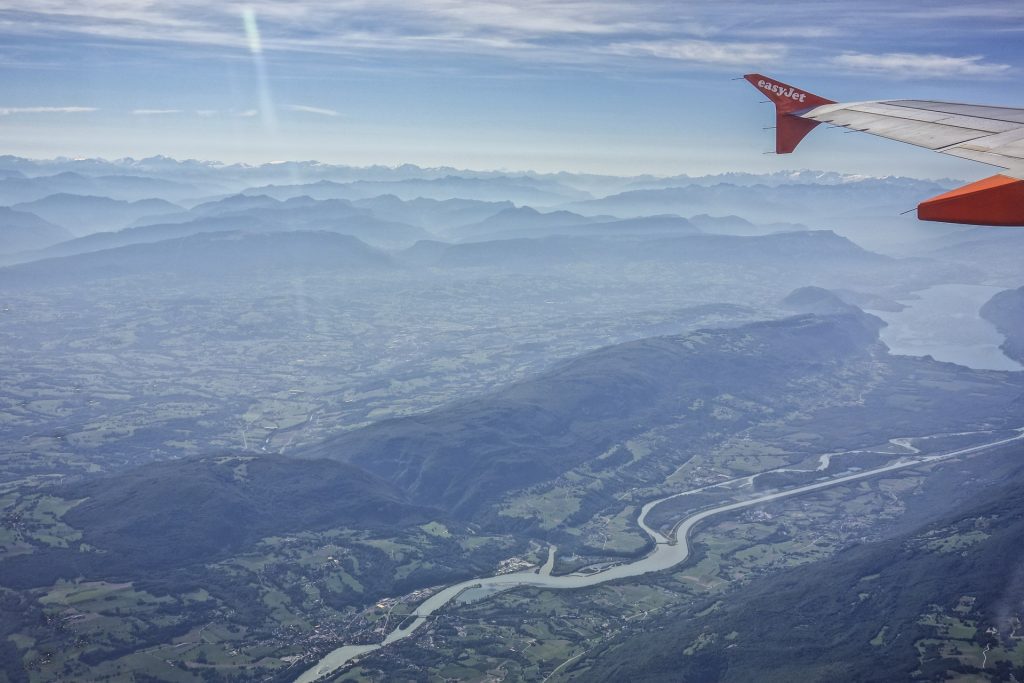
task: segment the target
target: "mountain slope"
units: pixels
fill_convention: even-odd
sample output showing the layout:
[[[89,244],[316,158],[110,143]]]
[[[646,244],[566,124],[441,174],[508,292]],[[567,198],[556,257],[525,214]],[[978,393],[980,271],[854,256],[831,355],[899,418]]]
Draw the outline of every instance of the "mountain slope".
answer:
[[[0,204],[12,204],[32,201],[60,193],[109,197],[118,200],[133,201],[151,198],[159,198],[171,201],[177,201],[200,195],[201,191],[191,184],[156,178],[123,174],[90,176],[75,172],[65,171],[54,175],[27,177],[11,177],[0,179]]]
[[[306,195],[319,199],[368,199],[384,195],[392,195],[404,200],[414,200],[420,198],[439,200],[459,199],[492,202],[510,201],[517,204],[548,205],[589,198],[589,194],[552,180],[546,180],[523,176],[503,176],[477,177],[449,175],[443,177],[425,178],[412,178],[384,181],[364,180],[342,183],[326,180],[306,184],[261,186],[248,189],[245,194],[264,194],[280,199]]]
[[[62,517],[65,523],[82,532],[82,540],[95,550],[86,553],[71,549],[39,553],[0,562],[0,582],[7,586],[46,585],[60,578],[73,578],[80,573],[90,576],[136,576],[151,569],[161,571],[209,562],[241,551],[267,536],[337,527],[385,528],[429,521],[430,513],[408,504],[399,491],[359,468],[336,462],[311,460],[295,462],[284,457],[246,454],[202,457],[151,464],[110,476],[100,477],[57,490],[62,498],[81,501]]]
[[[514,205],[508,201],[488,202],[475,200],[455,199],[441,200],[421,198],[403,200],[394,195],[383,195],[375,197],[353,201],[354,206],[370,210],[376,216],[382,219],[415,225],[444,234],[450,229],[467,224],[476,223]]]
[[[477,241],[485,239],[504,240],[519,238],[540,238],[552,236],[635,237],[647,237],[659,235],[675,237],[701,234],[701,230],[688,220],[679,216],[668,214],[624,219],[613,219],[609,217],[593,217],[588,220],[578,220],[562,223],[556,220],[549,221],[549,225],[535,225],[528,221],[515,227],[503,228],[487,235],[483,233],[468,235],[463,238],[468,241]]]
[[[138,275],[163,274],[184,277],[221,277],[240,273],[257,274],[261,272],[276,273],[292,270],[307,271],[311,269],[350,270],[390,268],[393,263],[388,256],[353,237],[334,233],[294,231],[259,233],[226,232],[204,233],[150,243],[137,244],[64,257],[46,259],[0,268],[0,284],[7,286],[73,285],[94,280]]]
[[[34,201],[15,205],[13,208],[32,212],[56,224],[63,226],[76,235],[84,235],[95,232],[116,230],[128,226],[141,217],[175,213],[182,210],[180,206],[160,199],[146,199],[130,202],[98,196],[87,196],[63,193],[51,195]]]
[[[864,250],[852,242],[829,231],[804,231],[751,237],[720,235],[686,234],[646,234],[622,236],[576,236],[558,235],[533,239],[527,238],[506,239],[439,246],[435,244],[428,250],[421,246],[412,248],[405,254],[418,261],[441,267],[497,267],[533,269],[571,263],[620,264],[650,261],[666,263],[686,263],[690,262],[721,263],[731,267],[754,266],[772,268],[783,268],[789,271],[809,269],[811,263],[818,265],[824,262],[857,266],[877,266],[893,262],[889,258]],[[610,224],[599,224],[593,227],[600,229]]]
[[[640,632],[621,637],[599,648],[565,674],[595,681],[767,681],[836,681],[948,680],[951,675],[983,675],[979,668],[950,655],[966,647],[990,647],[986,680],[1007,680],[1014,669],[1019,678],[1024,672],[1013,652],[1019,640],[1015,636],[1024,589],[1019,569],[1024,561],[1024,501],[1020,492],[1024,477],[1023,450],[1018,444],[973,460],[945,465],[932,472],[909,502],[890,539],[850,546],[832,557],[764,577],[714,597],[714,607],[695,615],[712,600],[701,601],[691,612],[660,615]],[[971,538],[962,552],[957,544]]]
[[[1000,347],[1007,356],[1020,362],[1024,363],[1024,287],[1013,290],[1007,290],[997,294],[980,309],[980,315],[994,324],[999,331],[1007,338]]]
[[[845,303],[838,295],[826,289],[812,286],[808,286],[796,289],[785,297],[781,303],[784,308],[800,313],[833,314],[851,313],[860,310],[855,306]]]
[[[642,426],[646,429],[723,392],[757,405],[783,392],[786,385],[801,376],[829,372],[849,358],[867,355],[876,340],[878,320],[858,314],[827,317],[806,316],[775,322],[757,323],[730,330],[710,330],[687,337],[653,338],[594,351],[535,378],[483,397],[418,416],[389,420],[332,438],[303,452],[306,457],[329,457],[360,465],[408,492],[412,500],[444,507],[469,518],[510,491],[555,478],[563,472],[598,455]],[[706,409],[696,411],[690,424],[697,437],[713,422],[710,401]],[[738,430],[758,413],[752,412],[728,426]]]
[[[855,212],[859,215],[894,215],[928,197],[945,192],[944,186],[932,182],[900,178],[873,178],[835,184],[741,185],[722,183],[704,186],[691,184],[661,189],[634,190],[598,199],[568,204],[564,208],[585,213],[609,213],[622,216],[636,216],[653,213],[674,213],[684,215],[703,213],[718,215],[736,214],[758,222],[789,221],[797,218],[803,222],[811,218],[828,219]]]
[[[927,252],[928,257],[974,266],[986,281],[1004,283],[1008,286],[1017,286],[1021,279],[1021,255],[1024,251],[1024,231],[1017,229],[996,230],[990,234],[983,229],[973,230],[964,233],[965,239],[957,243]]]
[[[243,194],[201,204],[187,212],[163,217],[157,216],[138,221],[132,235],[146,235],[144,228],[170,223],[201,226],[208,220],[234,220],[240,223],[248,218],[260,230],[327,230],[351,235],[378,246],[406,246],[432,235],[422,227],[380,218],[372,214],[370,210],[357,207],[345,199],[317,200],[307,196],[301,196],[282,201],[263,195],[247,195]]]
[[[166,240],[183,238],[202,233],[242,231],[247,232],[272,231],[277,227],[273,224],[246,216],[240,217],[214,217],[193,219],[183,222],[161,223],[131,228],[127,228],[114,232],[99,232],[53,244],[45,248],[18,253],[9,257],[10,261],[22,263],[58,257],[72,256],[133,245],[151,243]]]
[[[7,253],[40,248],[58,242],[72,238],[72,234],[63,227],[55,225],[32,213],[13,209],[6,207],[0,207],[0,253]]]
[[[457,239],[478,241],[497,234],[522,231],[527,232],[539,230],[548,230],[610,221],[613,217],[589,217],[567,211],[558,211],[543,213],[529,206],[522,206],[503,210],[477,223],[462,226],[450,231],[449,234]]]

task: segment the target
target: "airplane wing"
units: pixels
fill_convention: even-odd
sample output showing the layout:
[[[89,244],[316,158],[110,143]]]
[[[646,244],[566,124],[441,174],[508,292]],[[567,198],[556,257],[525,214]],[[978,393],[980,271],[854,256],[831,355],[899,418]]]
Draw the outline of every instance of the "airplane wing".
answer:
[[[982,225],[1024,226],[1024,109],[916,100],[898,100],[838,103],[759,74],[749,74],[743,77],[776,105],[776,153],[790,154],[812,129],[823,123],[868,133],[930,149],[938,152],[985,163],[1005,169],[1002,173],[927,200],[918,206],[918,218],[922,220]]]

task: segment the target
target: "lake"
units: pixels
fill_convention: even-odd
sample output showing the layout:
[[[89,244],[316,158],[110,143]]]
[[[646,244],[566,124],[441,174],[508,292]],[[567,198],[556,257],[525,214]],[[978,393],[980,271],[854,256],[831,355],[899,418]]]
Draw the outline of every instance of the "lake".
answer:
[[[1004,355],[999,348],[1005,339],[991,323],[979,316],[979,308],[1003,288],[990,286],[957,284],[936,286],[914,293],[917,298],[900,301],[908,307],[899,313],[870,310],[889,325],[881,331],[881,338],[894,354],[917,356],[929,355],[938,360],[980,369],[1020,371],[1024,366]]]

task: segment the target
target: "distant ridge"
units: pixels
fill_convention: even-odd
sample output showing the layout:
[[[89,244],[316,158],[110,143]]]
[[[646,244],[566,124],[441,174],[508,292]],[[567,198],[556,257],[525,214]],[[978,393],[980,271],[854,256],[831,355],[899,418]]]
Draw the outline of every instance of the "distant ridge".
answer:
[[[298,269],[305,273],[312,269],[351,271],[394,267],[392,258],[351,236],[334,233],[294,231],[259,233],[225,232],[204,233],[150,243],[129,245],[71,256],[42,260],[0,268],[0,286],[66,286],[101,279],[157,274],[186,277],[221,277],[235,274],[265,271],[270,274]]]
[[[130,245],[183,237],[201,233],[230,231],[257,232],[290,231],[327,231],[351,235],[376,246],[405,246],[430,236],[423,228],[379,219],[343,200],[318,201],[303,197],[281,202],[268,197],[249,198],[243,194],[226,199],[201,205],[190,211],[136,221],[143,224],[113,232],[98,232],[41,249],[9,256],[7,262],[23,262],[58,256],[65,256]]]
[[[616,219],[604,216],[595,217],[591,220],[566,224],[559,224],[553,221],[551,226],[510,228],[493,234],[490,239],[538,238],[550,236],[601,237],[643,237],[662,236],[673,237],[699,234],[703,231],[686,218],[670,214],[621,219]]]
[[[517,231],[528,232],[537,230],[569,227],[614,220],[614,217],[589,217],[567,211],[541,212],[529,206],[523,206],[505,209],[475,224],[464,225],[449,232],[456,239],[471,239],[476,240],[485,239],[496,234]]]
[[[199,191],[194,185],[163,179],[124,175],[106,175],[92,176],[70,171],[31,177],[15,176],[0,179],[0,203],[7,204],[31,201],[62,193],[80,195],[103,196],[118,200],[133,201],[157,197],[172,201],[198,195]]]
[[[16,252],[26,250],[40,248],[64,240],[70,239],[74,236],[65,228],[55,225],[33,213],[0,206],[0,253]]]
[[[161,199],[144,199],[130,202],[106,197],[63,193],[57,193],[34,201],[13,205],[14,209],[30,211],[56,224],[63,226],[76,235],[83,235],[102,230],[115,230],[129,225],[143,216],[162,215],[170,214],[183,210],[180,206]]]
[[[761,266],[805,266],[808,259],[875,265],[889,263],[892,259],[863,249],[849,240],[830,231],[803,231],[760,236],[744,236],[693,234],[665,234],[641,235],[635,239],[627,239],[628,235],[575,236],[559,235],[537,238],[521,238],[453,244],[419,244],[397,255],[422,264],[443,267],[497,267],[531,269],[581,262],[616,264],[649,261],[670,263],[705,262],[752,263]]]

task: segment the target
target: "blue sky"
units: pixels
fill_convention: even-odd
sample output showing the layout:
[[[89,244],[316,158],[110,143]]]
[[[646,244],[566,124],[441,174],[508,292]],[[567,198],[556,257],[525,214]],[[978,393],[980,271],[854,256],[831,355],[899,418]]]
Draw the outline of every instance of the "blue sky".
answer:
[[[1023,106],[1024,1],[966,0],[927,3],[877,0],[806,2],[604,0],[472,2],[468,0],[298,0],[289,3],[121,0],[0,0],[0,152],[34,156],[143,156],[154,154],[245,162],[310,158],[353,165],[410,163],[464,167],[666,174],[811,167],[860,173],[976,178],[991,174],[992,169],[867,136],[820,129],[793,156],[771,157],[770,109],[747,83],[729,79],[756,70],[837,100],[922,98]]]

